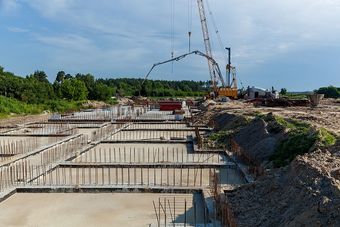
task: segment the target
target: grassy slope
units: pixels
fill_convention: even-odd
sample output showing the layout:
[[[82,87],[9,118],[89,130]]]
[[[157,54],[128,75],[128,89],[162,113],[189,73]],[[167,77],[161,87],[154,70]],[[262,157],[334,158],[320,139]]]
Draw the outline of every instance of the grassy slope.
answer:
[[[81,107],[82,102],[69,101],[61,100],[55,100],[47,101],[46,103],[42,104],[29,104],[19,101],[15,99],[2,96],[0,96],[0,118],[5,118],[10,116],[14,114],[15,115],[22,115],[39,114],[43,112],[44,110],[48,110],[52,112],[58,112],[62,113],[66,112],[79,110]]]
[[[273,163],[275,167],[280,167],[288,164],[298,155],[304,154],[310,151],[312,147],[316,144],[320,147],[328,147],[333,145],[337,142],[337,137],[323,128],[317,129],[306,122],[290,119],[285,119],[281,117],[270,115],[272,114],[265,115],[261,113],[254,113],[254,117],[260,117],[270,125],[270,131],[273,133],[285,133],[285,138],[281,141],[280,141],[275,152],[270,159]],[[209,140],[213,142],[217,148],[224,148],[228,147],[229,139],[231,137],[238,131],[239,127],[243,127],[245,125],[236,125],[234,129],[224,130],[213,133],[209,136]]]
[[[313,127],[309,124],[305,122],[289,119],[284,119],[280,117],[275,116],[275,121],[287,130],[286,138],[280,142],[276,150],[271,159],[276,167],[284,166],[290,163],[297,155],[301,155],[306,153],[310,151],[312,147],[316,144],[320,147],[328,147],[334,145],[336,142],[336,137],[325,129],[323,128],[317,129]]]

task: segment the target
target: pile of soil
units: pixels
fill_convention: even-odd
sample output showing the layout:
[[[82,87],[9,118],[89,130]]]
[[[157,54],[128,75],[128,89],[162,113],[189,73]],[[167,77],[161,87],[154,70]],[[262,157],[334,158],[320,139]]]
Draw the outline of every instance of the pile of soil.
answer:
[[[118,100],[119,105],[134,105],[134,101],[131,99],[124,97],[120,97]]]
[[[214,128],[214,129],[218,131],[223,130],[232,130],[237,128],[248,123],[247,119],[244,116],[235,114],[230,114],[224,111],[224,112],[213,115],[211,119],[209,120],[208,125]]]
[[[254,183],[240,187],[234,191],[226,193],[229,215],[228,221],[231,226],[340,226],[340,160],[338,156],[334,155],[327,151],[319,151],[297,157],[288,167],[270,175],[261,178]]]
[[[95,101],[87,100],[86,102],[82,103],[82,108],[88,109],[92,109],[105,108],[109,106],[108,104],[102,101]]]
[[[244,156],[253,163],[255,163],[259,166],[264,166],[269,163],[269,159],[274,153],[279,143],[284,137],[284,130],[273,130],[273,124],[267,122],[260,118],[256,118],[245,126],[241,128],[239,132],[234,135],[233,140],[236,145],[237,144],[239,151],[243,157]]]

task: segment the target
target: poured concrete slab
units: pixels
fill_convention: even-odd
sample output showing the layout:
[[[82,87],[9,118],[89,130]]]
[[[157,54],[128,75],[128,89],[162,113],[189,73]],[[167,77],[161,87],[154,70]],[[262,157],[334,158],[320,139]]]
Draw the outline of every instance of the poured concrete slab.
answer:
[[[165,220],[170,223],[174,220],[171,217],[175,210],[175,223],[184,222],[184,214],[186,213],[188,223],[194,223],[194,216],[193,201],[195,201],[196,207],[196,211],[197,223],[203,223],[203,206],[200,194],[181,194],[133,193],[79,194],[55,194],[51,193],[31,194],[16,194],[0,204],[0,226],[32,226],[57,227],[61,226],[65,227],[90,226],[132,226],[148,226],[151,224],[155,225],[157,222],[153,201],[156,206],[157,211],[159,207],[159,201],[164,205],[165,200],[167,202],[166,219],[164,214],[161,210],[161,224],[164,224]],[[187,202],[186,210],[184,210],[185,199]]]

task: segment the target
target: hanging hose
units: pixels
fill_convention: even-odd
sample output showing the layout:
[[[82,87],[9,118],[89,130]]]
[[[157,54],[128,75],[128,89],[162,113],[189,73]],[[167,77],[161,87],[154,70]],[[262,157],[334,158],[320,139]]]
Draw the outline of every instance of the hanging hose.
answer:
[[[189,52],[191,52],[191,40],[192,30],[191,32],[192,28],[192,9],[193,7],[192,0],[188,0],[188,40]]]
[[[175,5],[174,0],[171,0],[171,58],[175,57],[174,56],[174,32],[175,28],[174,24],[175,18]],[[172,61],[172,67],[171,72],[173,75],[174,68],[174,64]]]

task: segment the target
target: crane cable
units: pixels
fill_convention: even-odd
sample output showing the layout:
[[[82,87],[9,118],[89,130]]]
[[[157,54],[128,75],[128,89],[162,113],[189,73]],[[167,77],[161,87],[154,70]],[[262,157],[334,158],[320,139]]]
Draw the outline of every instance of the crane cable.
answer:
[[[174,36],[175,24],[174,26],[175,22],[175,5],[174,0],[171,0],[171,58],[175,57],[174,56]],[[174,64],[172,61],[172,68],[171,72],[173,73],[174,69]]]
[[[208,0],[205,1],[206,3],[209,14],[211,18],[212,23],[214,27],[216,35],[217,35],[218,42],[221,49],[222,53],[224,52],[224,46],[218,29],[212,12],[209,4]],[[224,54],[223,53],[224,59],[226,64],[228,64],[228,60],[226,55]]]
[[[192,0],[188,0],[188,44],[189,52],[191,52],[191,43],[192,27],[192,19],[193,5]]]

